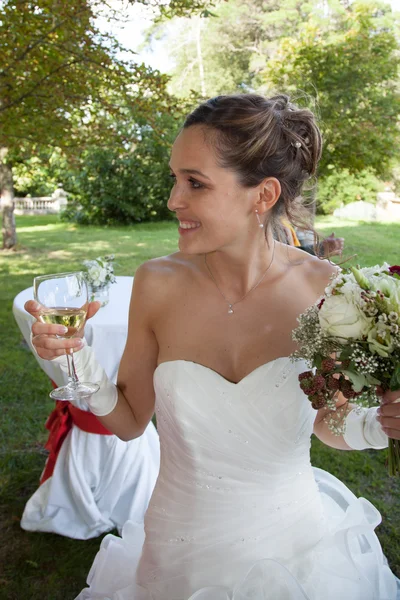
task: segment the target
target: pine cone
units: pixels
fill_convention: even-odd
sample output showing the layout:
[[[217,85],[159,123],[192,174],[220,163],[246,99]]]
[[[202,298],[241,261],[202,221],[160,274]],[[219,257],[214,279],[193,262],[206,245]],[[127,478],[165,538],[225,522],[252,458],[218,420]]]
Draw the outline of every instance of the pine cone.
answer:
[[[327,358],[323,360],[321,364],[321,368],[322,372],[328,373],[334,370],[336,363],[334,359],[332,358]]]

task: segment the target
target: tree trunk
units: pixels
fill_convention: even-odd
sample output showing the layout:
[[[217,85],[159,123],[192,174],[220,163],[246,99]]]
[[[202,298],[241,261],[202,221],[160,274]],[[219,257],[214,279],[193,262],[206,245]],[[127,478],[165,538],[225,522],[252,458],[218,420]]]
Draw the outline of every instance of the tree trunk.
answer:
[[[0,158],[2,159],[0,163],[0,203],[3,215],[3,225],[2,229],[3,237],[3,249],[10,249],[16,246],[17,242],[14,208],[14,200],[13,177],[11,167],[6,163],[3,160],[6,154],[6,149],[1,148],[0,151]]]

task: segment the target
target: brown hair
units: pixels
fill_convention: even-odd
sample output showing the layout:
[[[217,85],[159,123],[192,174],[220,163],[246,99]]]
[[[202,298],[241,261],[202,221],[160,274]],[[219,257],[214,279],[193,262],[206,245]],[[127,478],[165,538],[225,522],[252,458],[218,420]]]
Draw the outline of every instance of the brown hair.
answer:
[[[266,177],[274,177],[279,180],[281,187],[281,195],[274,207],[268,224],[279,239],[282,230],[280,226],[282,216],[286,216],[292,224],[315,231],[310,225],[311,213],[302,206],[301,195],[304,183],[315,175],[322,148],[321,135],[314,116],[310,110],[301,108],[290,102],[289,97],[282,94],[268,99],[256,94],[241,94],[215,97],[201,104],[187,117],[183,127],[187,128],[196,125],[201,125],[207,128],[212,136],[212,143],[216,151],[220,166],[234,170],[238,174],[241,184],[247,187],[258,186]]]

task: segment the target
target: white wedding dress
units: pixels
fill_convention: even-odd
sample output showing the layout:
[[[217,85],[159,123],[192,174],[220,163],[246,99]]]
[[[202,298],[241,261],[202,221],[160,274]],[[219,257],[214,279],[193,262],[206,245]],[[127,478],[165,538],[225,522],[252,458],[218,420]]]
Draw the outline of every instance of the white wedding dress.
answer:
[[[157,421],[161,445],[160,473],[143,524],[127,522],[120,538],[109,534],[104,538],[88,577],[89,586],[78,595],[79,600],[322,600],[393,600],[398,597],[397,580],[388,567],[374,530],[381,520],[379,512],[366,500],[357,498],[336,478],[323,471],[311,467],[309,453],[315,412],[298,385],[298,374],[306,368],[304,363],[292,363],[289,358],[280,358],[259,367],[235,385],[210,369],[190,361],[176,360],[159,364],[154,376]]]

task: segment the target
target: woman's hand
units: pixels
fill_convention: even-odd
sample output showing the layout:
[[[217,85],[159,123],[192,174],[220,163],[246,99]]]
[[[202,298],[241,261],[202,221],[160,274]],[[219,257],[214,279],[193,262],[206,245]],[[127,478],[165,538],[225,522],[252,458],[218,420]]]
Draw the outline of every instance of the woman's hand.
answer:
[[[380,423],[383,430],[388,436],[389,438],[396,439],[400,439],[400,390],[396,391],[388,391],[384,392],[379,386],[377,389],[377,393],[381,398],[381,405],[379,409],[377,418]]]
[[[55,336],[61,336],[66,333],[67,329],[61,325],[48,324],[42,323],[39,319],[41,312],[41,305],[33,300],[25,302],[24,309],[37,320],[32,326],[32,343],[39,357],[46,360],[51,360],[57,357],[80,349],[84,344],[82,339],[84,332],[84,327],[72,338],[60,338]],[[100,308],[100,302],[89,302],[86,320],[94,316]]]

